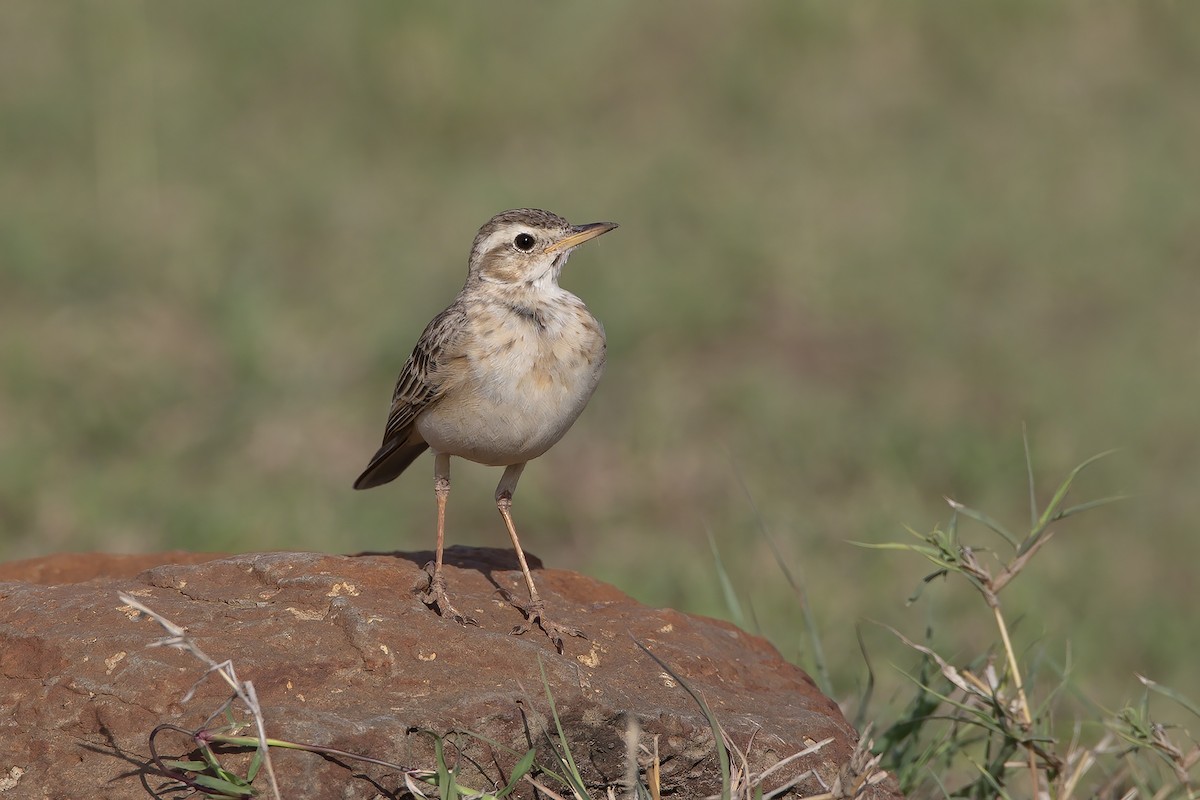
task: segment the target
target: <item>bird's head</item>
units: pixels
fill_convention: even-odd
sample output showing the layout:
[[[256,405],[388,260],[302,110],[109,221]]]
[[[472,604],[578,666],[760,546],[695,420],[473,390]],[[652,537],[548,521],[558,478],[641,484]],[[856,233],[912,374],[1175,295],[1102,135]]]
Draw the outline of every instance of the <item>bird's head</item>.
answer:
[[[618,227],[615,223],[607,222],[573,225],[558,215],[538,209],[516,209],[500,213],[483,225],[475,238],[470,257],[468,279],[508,285],[526,285],[532,288],[557,285],[559,273],[575,247]]]

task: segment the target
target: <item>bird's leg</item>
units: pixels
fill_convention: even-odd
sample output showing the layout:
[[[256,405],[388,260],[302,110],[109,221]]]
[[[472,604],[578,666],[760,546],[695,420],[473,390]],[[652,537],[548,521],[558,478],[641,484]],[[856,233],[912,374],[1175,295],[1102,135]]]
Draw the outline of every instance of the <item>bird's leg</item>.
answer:
[[[510,596],[506,596],[508,600],[526,616],[526,622],[513,628],[512,634],[519,635],[531,630],[535,624],[547,634],[559,653],[563,652],[562,636],[567,635],[586,638],[580,630],[560,625],[547,619],[544,612],[544,604],[538,593],[517,535],[511,513],[512,499],[518,481],[525,464],[521,463],[507,467],[496,490],[496,502],[498,510],[504,521],[512,542],[529,591],[530,601],[528,606],[517,602]]]
[[[428,586],[421,596],[422,601],[432,607],[436,607],[440,614],[444,615],[448,614],[461,624],[477,625],[477,621],[458,612],[449,601],[443,571],[443,560],[445,521],[445,514],[450,488],[449,454],[437,453],[435,457],[435,492],[438,510],[437,517],[437,533],[436,554],[432,572],[430,572],[430,564],[426,564],[424,568],[430,577]]]

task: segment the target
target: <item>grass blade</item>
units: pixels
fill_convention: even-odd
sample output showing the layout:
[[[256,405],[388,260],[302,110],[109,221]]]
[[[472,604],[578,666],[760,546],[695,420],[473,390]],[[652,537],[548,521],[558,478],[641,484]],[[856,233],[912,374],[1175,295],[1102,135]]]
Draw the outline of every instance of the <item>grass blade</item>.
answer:
[[[800,606],[807,636],[811,649],[811,659],[819,688],[827,695],[832,695],[832,683],[817,624],[802,580],[795,577],[787,565],[777,544],[765,527],[760,524],[759,531],[769,545],[777,564],[796,596]]]
[[[539,654],[538,662],[544,689],[555,725],[559,741],[563,751],[561,756],[556,749],[555,752],[567,773],[566,781],[577,797],[586,797],[586,787],[572,754],[558,714],[555,701],[546,676],[544,663]]]
[[[494,795],[498,798],[502,798],[514,791],[520,781],[531,769],[536,753],[535,749],[530,749],[513,768],[511,774],[510,779],[506,786]]]
[[[1162,685],[1140,674],[1135,674],[1138,680],[1151,691],[1157,693],[1170,699],[1174,702],[1194,715],[1200,718],[1200,707],[1188,698],[1177,691],[1168,687]]]
[[[457,767],[453,770],[449,769],[446,763],[444,749],[444,739],[439,736],[434,736],[435,754],[435,763],[440,800],[459,800],[459,793],[456,784]]]
[[[1067,508],[1056,514],[1052,521],[1056,521],[1086,511],[1114,503],[1130,499],[1133,495],[1123,494],[1119,494],[1079,504]]]
[[[864,663],[867,669],[867,682],[858,704],[858,710],[853,724],[856,730],[862,731],[867,723],[866,717],[873,695],[875,684],[875,676],[871,659],[865,641],[861,624],[855,624],[856,636]]]
[[[730,757],[724,741],[725,735],[723,730],[715,716],[701,694],[693,689],[664,661],[637,640],[633,639],[634,643],[649,656],[689,694],[697,704],[708,721],[713,733],[722,779],[722,798],[731,798],[731,780]]]
[[[725,569],[715,538],[706,524],[705,529],[710,546],[719,582],[723,593],[726,605],[736,626],[746,629],[745,617],[731,580]]]
[[[1092,464],[1117,452],[1116,448],[1102,452],[1087,459],[1072,470],[1068,476],[1058,488],[1050,503],[1044,511],[1034,527],[1035,533],[1041,531],[1047,525],[1054,520],[1057,510],[1064,500],[1075,480],[1082,471]]]
[[[1020,541],[995,519],[984,513],[968,507],[950,498],[944,498],[954,511],[978,522],[1002,537],[1015,549],[1019,547]]]
[[[227,780],[203,774],[194,775],[192,780],[208,792],[217,793],[226,798],[244,798],[256,796],[257,792],[249,785],[231,782]]]
[[[767,542],[783,574],[799,600],[809,642],[811,646],[813,670],[819,688],[827,695],[832,694],[832,684],[820,637],[803,582],[795,577],[787,565],[774,539],[767,529],[763,515],[737,464],[730,458],[736,479],[753,512],[758,532]]]
[[[1027,473],[1030,510],[1031,516],[1030,521],[1031,529],[1037,525],[1038,516],[1035,487],[1035,479],[1032,461],[1031,450],[1029,441],[1027,424],[1023,421],[1022,424],[1022,437]]]

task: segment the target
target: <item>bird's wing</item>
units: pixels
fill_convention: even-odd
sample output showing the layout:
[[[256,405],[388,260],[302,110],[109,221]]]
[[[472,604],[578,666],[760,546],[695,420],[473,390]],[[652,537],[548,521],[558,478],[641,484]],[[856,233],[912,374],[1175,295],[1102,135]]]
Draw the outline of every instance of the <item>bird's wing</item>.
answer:
[[[427,447],[413,429],[417,416],[443,397],[453,382],[446,367],[461,355],[468,332],[464,307],[456,303],[435,317],[426,328],[400,373],[394,390],[391,408],[380,447],[356,483],[356,488],[367,488],[392,480]]]

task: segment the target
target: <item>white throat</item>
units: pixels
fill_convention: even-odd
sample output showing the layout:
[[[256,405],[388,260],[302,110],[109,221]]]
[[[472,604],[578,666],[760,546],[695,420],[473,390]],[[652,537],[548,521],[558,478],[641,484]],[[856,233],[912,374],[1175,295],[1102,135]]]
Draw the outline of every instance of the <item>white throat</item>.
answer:
[[[534,278],[531,283],[536,289],[553,291],[560,288],[558,283],[561,273],[571,254],[572,250],[568,250],[556,255],[547,269]]]

